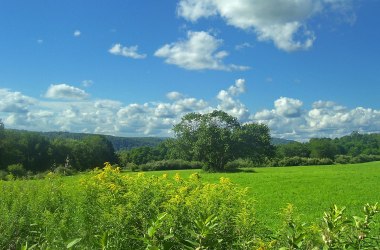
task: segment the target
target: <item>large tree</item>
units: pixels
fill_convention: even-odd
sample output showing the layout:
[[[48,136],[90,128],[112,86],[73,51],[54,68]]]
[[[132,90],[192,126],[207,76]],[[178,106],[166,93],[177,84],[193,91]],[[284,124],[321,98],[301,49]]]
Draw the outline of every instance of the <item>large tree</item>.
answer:
[[[225,112],[217,110],[207,114],[191,113],[184,116],[181,120],[182,121],[173,127],[176,137],[174,148],[177,157],[187,160],[194,160],[204,162],[210,171],[220,171],[224,170],[224,166],[230,161],[239,158],[249,158],[260,161],[267,156],[272,155],[273,149],[270,143],[269,129],[265,125],[259,124],[251,124],[241,125],[236,118],[229,115]]]

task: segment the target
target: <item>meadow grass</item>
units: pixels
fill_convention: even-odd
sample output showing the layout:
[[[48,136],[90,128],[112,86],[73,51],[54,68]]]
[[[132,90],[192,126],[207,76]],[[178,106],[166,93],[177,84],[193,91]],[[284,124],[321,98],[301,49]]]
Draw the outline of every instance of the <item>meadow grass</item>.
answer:
[[[324,211],[326,211],[334,204],[341,206],[346,206],[350,214],[359,214],[366,203],[373,204],[380,201],[380,162],[343,165],[311,166],[271,168],[256,168],[251,171],[245,171],[233,173],[208,173],[198,170],[164,171],[149,172],[148,174],[159,175],[166,173],[172,175],[179,173],[185,177],[195,172],[199,172],[204,181],[215,183],[219,181],[220,177],[228,177],[233,183],[249,188],[249,195],[253,197],[256,201],[257,218],[269,226],[279,226],[280,218],[279,213],[290,203],[294,205],[298,214],[302,220],[310,223],[319,221],[322,216]]]
[[[373,204],[380,201],[380,162],[371,162],[369,163],[338,165],[314,166],[286,167],[256,168],[252,169],[243,169],[242,171],[230,173],[208,173],[201,170],[179,170],[146,172],[147,175],[154,175],[159,176],[165,174],[169,176],[173,176],[177,173],[186,178],[194,173],[199,173],[204,182],[218,183],[221,177],[227,177],[234,183],[248,188],[248,194],[256,201],[254,205],[256,209],[258,219],[271,227],[276,227],[280,226],[281,218],[280,212],[289,204],[293,204],[301,220],[310,223],[320,221],[324,211],[326,211],[334,204],[347,207],[349,214],[359,214],[366,203]],[[69,189],[77,190],[75,187],[84,174],[64,178]],[[137,173],[126,172],[126,174],[135,174]]]
[[[200,170],[165,171],[148,172],[144,174],[131,172],[120,173],[119,169],[107,164],[103,170],[69,177],[60,177],[54,174],[48,174],[44,180],[21,180],[0,182],[0,248],[17,249],[26,244],[35,244],[42,249],[60,249],[73,239],[81,240],[77,249],[92,249],[100,247],[98,237],[109,237],[108,245],[119,249],[134,245],[131,249],[141,249],[145,246],[137,237],[148,237],[145,244],[181,243],[181,239],[187,239],[194,236],[198,229],[194,225],[202,227],[203,216],[215,215],[219,222],[218,231],[210,235],[210,243],[224,239],[218,249],[224,249],[231,244],[243,249],[245,244],[262,244],[251,240],[257,237],[276,237],[282,223],[290,221],[280,216],[280,212],[291,202],[297,209],[295,215],[303,222],[322,224],[323,213],[334,204],[347,207],[348,215],[360,215],[364,204],[368,203],[373,204],[380,201],[380,161],[362,164],[297,167],[244,169],[234,173],[207,173]],[[308,242],[307,238],[315,245],[322,245],[321,238],[310,231],[302,240]],[[297,233],[290,230],[275,244],[284,245],[289,237],[298,238]],[[168,215],[164,224],[154,219],[163,211]],[[148,228],[154,226],[160,231],[157,236],[146,234]],[[380,235],[380,219],[378,215],[375,219],[376,230],[371,234]],[[173,230],[174,235],[172,240],[160,239]],[[380,239],[376,239],[374,244],[380,245]],[[204,226],[209,224],[206,219]],[[247,193],[241,188],[247,188]]]

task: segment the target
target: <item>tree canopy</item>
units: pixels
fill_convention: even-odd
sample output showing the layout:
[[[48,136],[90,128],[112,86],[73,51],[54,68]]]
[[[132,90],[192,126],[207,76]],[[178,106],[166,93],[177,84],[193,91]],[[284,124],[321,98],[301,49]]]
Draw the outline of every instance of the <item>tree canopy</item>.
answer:
[[[227,163],[238,158],[248,158],[256,161],[260,161],[273,155],[273,147],[270,143],[270,136],[268,126],[261,124],[240,124],[236,118],[229,115],[223,111],[216,110],[208,114],[190,113],[185,115],[177,125],[173,128],[176,137],[174,150],[177,157],[186,160],[192,160],[204,162],[210,171],[222,171]]]

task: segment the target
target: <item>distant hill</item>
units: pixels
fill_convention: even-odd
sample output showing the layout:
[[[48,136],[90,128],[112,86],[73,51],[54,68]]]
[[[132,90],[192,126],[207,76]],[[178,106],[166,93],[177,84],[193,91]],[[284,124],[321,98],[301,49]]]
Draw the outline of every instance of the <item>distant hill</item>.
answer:
[[[279,138],[272,138],[271,140],[271,144],[276,146],[279,145],[288,144],[296,141],[290,140]]]
[[[108,139],[112,144],[116,152],[122,149],[130,149],[138,147],[147,146],[153,147],[168,138],[162,137],[121,137],[106,135],[101,135]],[[80,140],[80,139],[93,134],[83,133],[60,132],[41,132],[41,134],[49,138],[49,139],[64,138]]]
[[[112,143],[115,150],[116,151],[123,149],[130,149],[138,147],[147,146],[153,147],[157,145],[163,141],[167,139],[167,137],[122,137],[106,135],[103,135]],[[58,138],[64,138],[79,139],[92,134],[82,133],[60,132],[40,132],[44,135],[51,139]],[[272,138],[271,141],[272,145],[278,145],[287,144],[295,141],[279,138]]]
[[[163,141],[167,139],[167,137],[122,137],[106,135],[101,135],[108,139],[112,144],[116,152],[120,150],[125,149],[129,150],[133,148],[145,146],[153,147],[156,146]],[[62,138],[69,139],[81,140],[85,137],[93,135],[94,134],[84,133],[60,132],[32,132],[34,133],[38,133],[50,139]],[[278,138],[272,138],[271,142],[273,146],[274,145],[278,145],[287,144],[295,141]],[[9,130],[14,130],[13,128]]]

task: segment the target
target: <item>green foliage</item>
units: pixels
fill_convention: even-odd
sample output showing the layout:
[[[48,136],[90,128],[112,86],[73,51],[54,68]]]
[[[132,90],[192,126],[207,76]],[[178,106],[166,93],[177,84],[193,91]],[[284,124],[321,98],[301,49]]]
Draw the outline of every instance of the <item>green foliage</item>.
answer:
[[[75,169],[82,171],[87,169],[91,169],[97,167],[101,167],[105,161],[116,162],[116,158],[112,144],[108,141],[102,136],[93,135],[85,137],[81,140],[67,139],[57,139],[52,142],[53,154],[53,158],[57,164],[65,164],[67,157],[69,157],[71,166]]]
[[[178,158],[186,160],[194,160],[203,162],[206,165],[205,170],[210,171],[223,171],[225,166],[228,162],[238,158],[249,158],[254,161],[261,162],[267,157],[272,156],[273,149],[270,143],[269,129],[266,125],[252,124],[248,124],[242,125],[233,117],[222,111],[215,110],[211,113],[205,114],[189,113],[182,118],[181,122],[175,125],[173,129],[176,135],[176,140],[174,141],[173,154]]]
[[[311,151],[310,156],[314,158],[325,158],[334,159],[334,156],[338,154],[338,148],[334,143],[332,139],[326,138],[312,138],[309,142],[309,146]]]
[[[380,211],[377,203],[374,205],[366,204],[363,209],[363,217],[357,216],[347,217],[345,213],[345,207],[341,208],[335,205],[331,207],[329,211],[325,212],[323,217],[321,223],[308,226],[294,217],[293,212],[293,206],[289,205],[284,211],[284,227],[279,231],[275,241],[271,245],[276,249],[286,250],[289,249],[329,249],[333,250],[348,249],[356,250],[357,249],[380,249],[379,223],[374,220],[376,214]]]
[[[277,146],[276,155],[278,157],[297,157],[295,156],[307,158],[310,157],[310,153],[311,153],[309,146],[309,144],[305,143],[293,142],[291,143],[279,145]]]
[[[27,171],[38,172],[43,172],[51,169],[58,165],[64,165],[68,156],[69,156],[73,169],[82,170],[93,168],[97,166],[102,166],[104,161],[117,162],[112,145],[104,136],[85,136],[82,140],[66,139],[62,138],[51,141],[40,133],[15,130],[5,130],[0,132],[0,169],[5,170],[8,165],[21,163]]]
[[[363,209],[363,217],[358,216],[354,216],[351,218],[345,216],[345,207],[340,208],[335,205],[329,211],[324,213],[323,220],[321,228],[323,244],[328,249],[378,249],[380,246],[380,239],[378,227],[376,231],[375,225],[374,216],[380,212],[377,202],[375,205],[366,204]]]
[[[228,171],[234,171],[238,169],[247,168],[251,168],[256,167],[255,163],[250,160],[246,159],[240,159],[242,158],[228,162],[225,166],[225,170]]]
[[[27,173],[25,169],[22,164],[18,163],[20,164],[13,164],[8,166],[7,169],[8,173],[16,177],[24,177],[26,174]]]
[[[147,163],[139,166],[138,169],[141,171],[148,171],[167,170],[173,170],[194,169],[201,169],[205,166],[201,162],[191,161],[192,162],[181,160],[164,160],[160,161],[156,161]]]
[[[378,249],[380,245],[380,222],[378,218],[379,208],[377,204],[364,206],[362,215],[356,216],[347,215],[344,208],[333,206],[317,223],[308,225],[298,218],[292,205],[288,205],[283,211],[283,226],[279,228],[264,228],[257,218],[257,214],[253,208],[251,199],[247,197],[247,190],[236,185],[226,178],[220,178],[217,183],[203,182],[197,173],[185,179],[177,174],[172,178],[165,174],[161,176],[147,175],[141,173],[125,175],[121,174],[119,169],[106,164],[105,168],[84,176],[79,186],[73,187],[65,183],[70,179],[59,177],[53,173],[47,174],[47,180],[0,182],[0,249],[7,249],[228,249]]]
[[[59,167],[54,168],[54,173],[55,173],[62,176],[67,176],[75,174],[75,170],[74,170],[71,168],[66,167],[62,165],[57,166]]]
[[[115,151],[124,150],[129,150],[134,148],[141,147],[145,146],[154,147],[166,140],[166,138],[154,137],[120,137],[116,136],[104,135],[104,136],[112,145]],[[83,133],[61,132],[40,132],[40,134],[47,138],[51,141],[58,139],[59,140],[73,139],[74,140],[80,141],[89,136],[89,133]]]
[[[145,146],[142,147],[134,148],[130,150],[122,150],[118,152],[117,153],[118,159],[122,166],[126,167],[128,163],[133,163],[137,165],[139,165],[147,163],[153,161],[161,160],[165,157],[161,155],[159,150],[156,148]]]
[[[328,158],[308,158],[295,156],[293,157],[285,157],[281,159],[274,159],[267,164],[270,166],[276,167],[295,166],[307,166],[326,165],[330,165],[334,163],[334,161]]]
[[[7,178],[8,172],[3,170],[0,170],[0,180],[6,180]]]
[[[329,164],[333,161],[338,164],[360,163],[380,160],[380,134],[360,134],[354,131],[351,135],[340,138],[337,138],[333,140],[328,138],[313,138],[307,143],[301,143],[295,142],[276,146],[276,158],[269,163],[269,166],[289,166],[312,165],[320,165]]]

